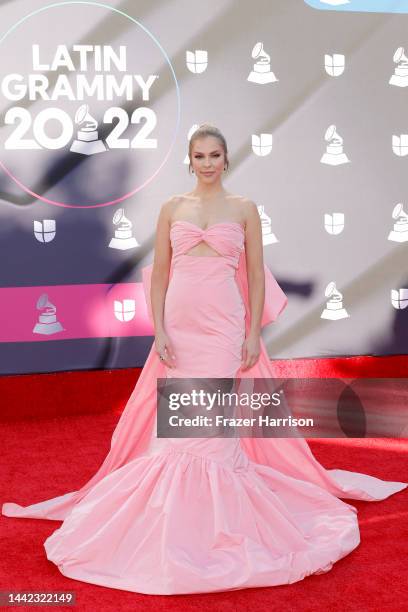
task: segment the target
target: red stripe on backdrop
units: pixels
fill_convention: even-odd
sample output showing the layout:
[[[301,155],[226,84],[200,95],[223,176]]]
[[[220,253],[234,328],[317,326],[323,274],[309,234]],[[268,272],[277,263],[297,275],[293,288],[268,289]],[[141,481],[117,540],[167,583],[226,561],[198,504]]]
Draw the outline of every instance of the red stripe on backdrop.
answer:
[[[128,369],[77,371],[56,373],[7,376],[0,377],[0,396],[2,400],[0,412],[0,420],[10,421],[28,418],[45,418],[100,413],[112,410],[119,415],[122,411],[138,379],[141,368]],[[276,377],[321,378],[408,378],[408,356],[404,355],[383,357],[361,356],[347,358],[272,360]]]

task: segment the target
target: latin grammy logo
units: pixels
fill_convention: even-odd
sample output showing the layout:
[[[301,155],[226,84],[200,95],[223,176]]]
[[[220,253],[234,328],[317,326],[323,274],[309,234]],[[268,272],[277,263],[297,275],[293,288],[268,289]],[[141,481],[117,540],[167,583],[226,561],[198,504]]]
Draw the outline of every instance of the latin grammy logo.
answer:
[[[326,302],[326,306],[321,315],[322,319],[337,320],[349,317],[349,315],[346,310],[343,306],[342,302],[343,296],[340,291],[336,288],[336,283],[333,281],[328,284],[325,290],[325,297],[330,299]]]
[[[75,124],[81,126],[77,133],[77,137],[73,142],[70,148],[70,151],[86,155],[90,155],[98,153],[105,152],[107,149],[106,145],[98,137],[98,123],[90,114],[88,104],[83,104],[78,109],[75,115]]]
[[[395,52],[393,58],[394,63],[398,65],[394,68],[394,73],[389,80],[389,84],[399,87],[408,87],[408,59],[405,54],[403,47],[399,47]]]
[[[38,321],[33,329],[33,333],[46,335],[50,335],[64,330],[60,322],[57,321],[56,314],[56,307],[48,300],[48,296],[45,292],[39,298],[36,305],[37,310],[41,311]]]
[[[388,240],[397,242],[402,243],[408,241],[408,215],[403,209],[403,203],[399,203],[393,208],[392,216],[395,221],[393,228],[390,232],[388,236]]]
[[[136,239],[132,234],[132,223],[125,215],[124,208],[120,208],[115,213],[113,217],[113,223],[117,228],[114,236],[111,240],[108,246],[115,249],[122,250],[126,250],[140,246]]]
[[[278,240],[274,234],[271,229],[271,218],[267,214],[263,205],[256,206],[257,207],[261,222],[262,232],[262,241],[264,246],[276,243]]]
[[[270,56],[264,51],[262,42],[257,42],[252,49],[252,58],[257,60],[254,64],[253,68],[247,79],[250,82],[261,84],[264,84],[279,81],[271,70],[270,63]]]
[[[350,161],[347,156],[343,151],[343,138],[338,134],[336,130],[336,126],[332,123],[326,131],[324,138],[328,143],[326,147],[326,151],[321,158],[321,163],[323,163],[334,166],[340,165],[346,163]]]

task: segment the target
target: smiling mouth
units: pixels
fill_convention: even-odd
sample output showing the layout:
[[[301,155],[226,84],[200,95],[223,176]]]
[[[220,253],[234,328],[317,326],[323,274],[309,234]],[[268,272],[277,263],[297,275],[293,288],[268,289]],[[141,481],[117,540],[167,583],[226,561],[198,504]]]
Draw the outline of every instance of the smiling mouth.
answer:
[[[203,172],[204,175],[209,175],[207,176],[214,174],[214,172]]]

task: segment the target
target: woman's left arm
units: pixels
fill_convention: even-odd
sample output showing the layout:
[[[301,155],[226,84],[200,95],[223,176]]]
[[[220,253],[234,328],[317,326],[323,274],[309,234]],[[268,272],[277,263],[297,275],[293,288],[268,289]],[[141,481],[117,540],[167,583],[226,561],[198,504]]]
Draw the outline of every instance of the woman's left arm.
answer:
[[[263,257],[262,231],[261,222],[256,204],[249,200],[247,203],[246,226],[245,248],[246,254],[246,263],[248,282],[248,289],[250,312],[250,327],[247,336],[243,345],[242,358],[242,369],[246,369],[252,367],[258,360],[260,353],[261,320],[264,307],[265,293],[265,279]]]

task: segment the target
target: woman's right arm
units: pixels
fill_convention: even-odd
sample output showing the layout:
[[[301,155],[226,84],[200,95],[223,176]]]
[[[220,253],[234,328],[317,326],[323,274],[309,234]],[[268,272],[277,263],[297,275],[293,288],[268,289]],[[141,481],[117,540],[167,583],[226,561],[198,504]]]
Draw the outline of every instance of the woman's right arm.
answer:
[[[175,357],[173,348],[164,328],[164,310],[165,298],[169,281],[170,268],[172,253],[170,238],[171,210],[171,201],[169,200],[163,204],[159,214],[156,230],[154,253],[154,259],[151,280],[150,298],[154,323],[156,352],[163,357],[162,361],[170,367],[174,367],[175,363]]]

